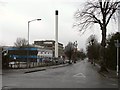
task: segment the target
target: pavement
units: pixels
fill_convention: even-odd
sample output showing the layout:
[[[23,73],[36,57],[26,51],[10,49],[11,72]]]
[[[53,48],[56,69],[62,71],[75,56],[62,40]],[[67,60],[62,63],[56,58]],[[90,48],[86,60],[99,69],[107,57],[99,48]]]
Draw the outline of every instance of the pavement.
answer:
[[[65,64],[61,65],[46,67],[40,67],[43,69],[38,68],[37,70],[36,67],[33,71],[33,69],[31,70],[30,68],[30,72],[26,71],[15,71],[12,73],[13,72],[8,73],[10,74],[4,73],[2,79],[2,84],[3,90],[12,90],[12,88],[117,88],[118,86],[116,79],[107,78],[101,75],[97,72],[100,69],[96,66],[94,66],[90,64],[87,60],[82,61],[78,62],[77,63],[66,66]],[[40,71],[38,70],[43,70],[42,69],[45,71]],[[29,73],[31,72],[35,72],[33,73]],[[62,68],[57,68],[60,67]],[[45,68],[46,70],[44,70]],[[22,74],[19,74],[20,73]]]
[[[39,67],[32,68],[24,69],[6,69],[2,70],[2,75],[13,73],[17,73],[19,74],[22,73],[20,74],[26,73],[30,73],[39,71],[43,71],[47,69],[52,69],[60,67],[63,67],[69,65],[68,63],[64,64],[56,65],[51,66]]]
[[[63,64],[51,66],[39,67],[32,68],[24,69],[10,69],[4,70],[3,69],[2,74],[7,74],[10,73],[8,74],[13,73],[30,73],[39,71],[43,71],[47,69],[52,69],[60,67],[63,67],[69,65],[68,63],[64,64]],[[117,79],[118,78],[116,74],[116,71],[111,70],[107,70],[110,72],[99,72],[100,66],[98,64],[94,64],[96,65],[94,66],[98,72],[98,73],[107,78],[113,78]]]
[[[3,69],[5,70],[0,69],[0,89],[2,89],[2,82],[3,84],[2,79],[2,75],[8,75],[12,74],[13,75],[17,73],[18,75],[21,74],[30,73],[39,71],[43,71],[49,69],[54,69],[55,68],[67,66],[69,64],[63,64],[59,65],[50,66],[42,67],[38,67],[25,69],[5,69],[7,70]]]
[[[108,68],[108,72],[99,72],[100,68],[101,67],[97,64],[95,64],[95,67],[99,69],[98,72],[99,73],[103,76],[107,78],[111,78],[118,79],[118,78],[117,74],[115,70],[109,70]]]
[[[109,72],[100,72],[100,75],[101,73],[104,77],[109,78],[116,78],[117,80],[118,77],[115,71],[109,70],[107,71]]]

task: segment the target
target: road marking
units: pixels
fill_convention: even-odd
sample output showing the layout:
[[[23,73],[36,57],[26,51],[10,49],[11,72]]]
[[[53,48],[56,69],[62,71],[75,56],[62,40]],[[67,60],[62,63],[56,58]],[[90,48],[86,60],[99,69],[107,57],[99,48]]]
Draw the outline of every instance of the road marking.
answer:
[[[117,86],[117,84],[113,83],[109,83],[107,84]]]
[[[116,86],[118,85],[116,84],[111,84]]]
[[[86,78],[86,77],[83,73],[79,73],[72,76],[75,77],[82,77]]]

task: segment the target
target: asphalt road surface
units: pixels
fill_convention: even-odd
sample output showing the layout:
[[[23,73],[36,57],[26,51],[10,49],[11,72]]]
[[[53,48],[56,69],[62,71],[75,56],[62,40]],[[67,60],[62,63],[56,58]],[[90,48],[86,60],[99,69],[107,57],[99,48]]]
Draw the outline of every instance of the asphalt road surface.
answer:
[[[2,86],[5,88],[118,88],[118,81],[115,79],[110,78],[106,78],[98,73],[97,71],[98,69],[92,65],[86,60],[78,62],[76,64],[68,65],[70,66],[61,67],[53,69],[48,69],[44,71],[35,72],[31,73],[22,74],[18,73],[7,74],[3,75],[2,80]]]

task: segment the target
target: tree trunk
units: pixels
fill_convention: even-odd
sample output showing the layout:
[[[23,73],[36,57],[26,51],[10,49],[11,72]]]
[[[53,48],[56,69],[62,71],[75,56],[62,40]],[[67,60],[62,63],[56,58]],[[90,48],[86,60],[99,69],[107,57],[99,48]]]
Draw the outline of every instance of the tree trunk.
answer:
[[[101,57],[101,65],[100,63],[101,66],[100,72],[101,70],[101,72],[106,71],[108,72],[106,65],[105,51],[106,41],[106,26],[104,25],[101,30],[102,30],[102,37],[101,46],[102,46],[100,51]]]
[[[102,31],[102,37],[101,46],[104,47],[106,46],[106,32],[107,30],[105,25],[102,25],[101,29]]]

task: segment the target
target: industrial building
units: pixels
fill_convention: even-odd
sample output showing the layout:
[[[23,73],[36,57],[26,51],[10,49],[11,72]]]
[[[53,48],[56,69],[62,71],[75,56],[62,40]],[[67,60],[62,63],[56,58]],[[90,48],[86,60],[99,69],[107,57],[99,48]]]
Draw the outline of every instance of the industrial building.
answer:
[[[53,54],[52,58],[53,57],[55,57],[55,41],[53,40],[44,40],[40,41],[34,41],[34,45],[37,45],[43,47],[43,48],[48,50],[52,50]],[[63,44],[59,43],[58,44],[58,55],[59,57],[63,56]]]

